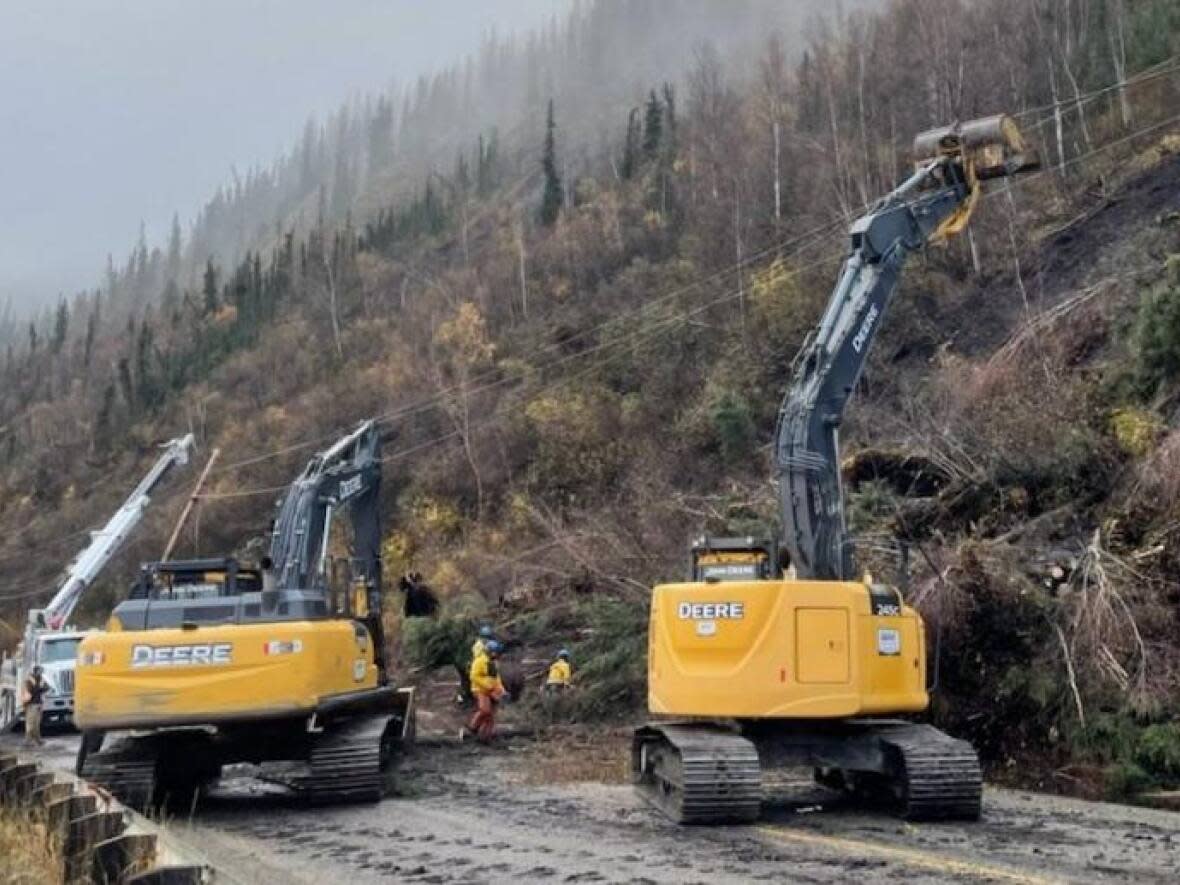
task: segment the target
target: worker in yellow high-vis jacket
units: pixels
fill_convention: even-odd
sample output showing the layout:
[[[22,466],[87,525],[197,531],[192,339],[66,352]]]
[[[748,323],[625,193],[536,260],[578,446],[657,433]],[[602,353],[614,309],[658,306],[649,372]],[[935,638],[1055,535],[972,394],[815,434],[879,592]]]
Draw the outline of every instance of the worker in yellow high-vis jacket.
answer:
[[[503,697],[505,691],[496,663],[502,649],[501,644],[493,638],[484,642],[484,650],[473,660],[470,670],[471,689],[477,704],[477,709],[467,726],[467,730],[474,734],[482,743],[489,743],[494,736],[496,703]]]
[[[572,670],[570,662],[570,652],[563,648],[559,652],[547,671],[545,683],[543,689],[546,694],[562,694],[569,688],[572,677]]]

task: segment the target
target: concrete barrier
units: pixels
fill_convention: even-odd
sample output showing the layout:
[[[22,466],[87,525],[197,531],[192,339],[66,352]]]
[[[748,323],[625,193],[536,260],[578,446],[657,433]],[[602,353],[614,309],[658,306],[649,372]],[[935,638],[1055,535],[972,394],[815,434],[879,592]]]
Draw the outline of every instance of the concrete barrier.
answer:
[[[165,830],[70,773],[44,768],[11,752],[0,752],[0,804],[16,813],[33,817],[43,822],[51,839],[61,846],[63,883],[88,883],[99,885],[202,885],[214,881],[214,870],[187,855],[184,849],[166,837]]]

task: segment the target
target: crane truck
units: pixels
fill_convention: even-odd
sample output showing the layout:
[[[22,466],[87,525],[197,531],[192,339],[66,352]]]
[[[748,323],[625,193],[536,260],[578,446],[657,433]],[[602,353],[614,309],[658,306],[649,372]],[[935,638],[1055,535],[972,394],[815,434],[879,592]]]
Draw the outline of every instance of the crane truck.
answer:
[[[40,666],[49,689],[43,700],[43,720],[45,724],[72,724],[77,647],[85,635],[68,624],[85,592],[138,526],[151,502],[151,496],[173,467],[187,465],[194,442],[192,433],[165,443],[163,452],[146,475],[102,529],[92,532],[88,546],[80,552],[67,569],[56,593],[46,607],[30,609],[22,637],[13,657],[6,657],[0,664],[0,732],[18,727],[23,719],[21,699],[22,687],[34,666]]]
[[[982,783],[978,755],[969,743],[902,716],[927,710],[925,625],[896,589],[858,574],[853,541],[846,524],[839,454],[839,427],[910,254],[964,230],[987,182],[1035,169],[1037,164],[1012,118],[1000,115],[924,132],[916,138],[914,173],[851,225],[849,254],[817,328],[805,339],[779,414],[775,444],[783,543],[757,538],[701,538],[692,545],[690,581],[657,586],[651,595],[648,665],[648,707],[658,717],[635,732],[632,748],[633,778],[640,792],[668,816],[681,823],[751,821],[760,815],[763,767],[810,766],[823,784],[892,801],[907,819],[976,819],[980,816]]]
[[[392,686],[386,664],[381,592],[380,431],[368,420],[313,457],[280,499],[267,558],[260,569],[241,569],[233,558],[146,564],[131,596],[114,608],[107,631],[86,636],[79,650],[76,721],[83,734],[77,765],[80,774],[133,806],[150,807],[194,797],[230,764],[253,764],[263,776],[314,802],[376,801],[381,796],[385,775],[399,746],[413,735],[413,692]],[[344,513],[351,518],[353,576],[343,593],[331,586],[328,563],[333,520]]]

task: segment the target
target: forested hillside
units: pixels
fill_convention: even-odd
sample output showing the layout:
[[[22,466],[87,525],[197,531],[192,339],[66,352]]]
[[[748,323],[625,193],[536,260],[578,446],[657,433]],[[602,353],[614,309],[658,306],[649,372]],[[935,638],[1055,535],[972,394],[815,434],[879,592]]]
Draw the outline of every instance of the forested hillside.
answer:
[[[867,562],[888,573],[898,537],[914,546],[911,594],[938,640],[939,718],[977,742],[996,771],[1058,789],[1125,791],[1180,779],[1180,500],[1177,396],[1180,366],[1180,8],[1171,0],[900,0],[822,20],[808,17],[828,4],[734,3],[583,3],[568,21],[523,41],[490,39],[479,56],[401,93],[343,109],[324,126],[311,125],[290,156],[213,197],[191,231],[156,251],[144,244],[96,290],[11,337],[0,376],[0,597],[11,615],[43,595],[83,531],[101,522],[150,462],[152,444],[192,428],[204,452],[222,450],[181,553],[257,552],[276,494],[317,446],[366,415],[380,415],[386,428],[387,572],[422,571],[454,616],[488,612],[527,636],[578,635],[587,711],[625,717],[641,705],[647,586],[682,573],[687,540],[698,532],[749,532],[776,519],[767,447],[795,351],[829,295],[851,217],[905,174],[912,135],[931,126],[1006,110],[1040,149],[1045,169],[984,199],[971,234],[912,263],[844,433],[851,510]],[[141,560],[158,555],[193,477],[176,481],[92,601],[96,620]]]

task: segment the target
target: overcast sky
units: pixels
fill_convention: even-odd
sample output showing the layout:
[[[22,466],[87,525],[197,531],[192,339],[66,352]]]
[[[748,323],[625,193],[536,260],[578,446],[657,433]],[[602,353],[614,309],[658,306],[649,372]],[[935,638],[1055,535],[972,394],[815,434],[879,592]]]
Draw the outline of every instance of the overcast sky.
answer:
[[[308,114],[329,112],[343,100],[445,65],[476,47],[486,30],[526,30],[568,7],[568,0],[0,0],[0,300],[11,294],[22,304],[97,284],[108,252],[121,261],[134,243],[142,219],[152,242],[161,241],[175,209],[185,224],[232,170],[268,163],[296,139]]]

